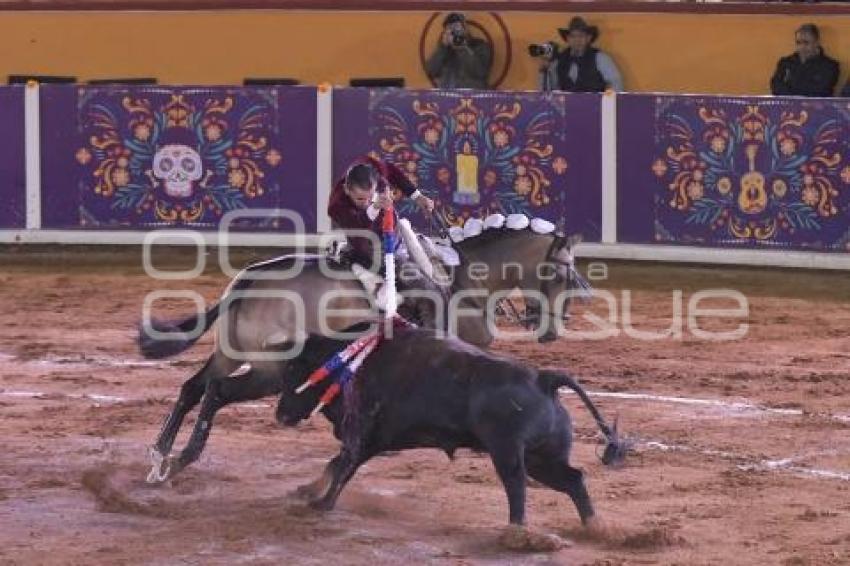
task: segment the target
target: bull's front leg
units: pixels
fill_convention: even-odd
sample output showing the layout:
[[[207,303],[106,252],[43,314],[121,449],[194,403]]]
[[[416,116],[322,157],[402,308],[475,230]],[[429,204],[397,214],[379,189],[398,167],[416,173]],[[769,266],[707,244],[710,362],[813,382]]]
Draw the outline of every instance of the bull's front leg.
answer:
[[[311,501],[309,505],[313,508],[322,511],[327,511],[333,509],[342,490],[360,466],[371,458],[371,454],[366,455],[364,451],[353,451],[345,447],[343,447],[339,454],[328,464],[332,477],[330,486],[325,494],[321,498]]]
[[[294,493],[295,496],[301,498],[311,501],[319,499],[327,492],[333,479],[333,471],[338,462],[339,456],[337,456],[328,462],[323,471],[321,476],[315,480],[309,483],[297,487]]]

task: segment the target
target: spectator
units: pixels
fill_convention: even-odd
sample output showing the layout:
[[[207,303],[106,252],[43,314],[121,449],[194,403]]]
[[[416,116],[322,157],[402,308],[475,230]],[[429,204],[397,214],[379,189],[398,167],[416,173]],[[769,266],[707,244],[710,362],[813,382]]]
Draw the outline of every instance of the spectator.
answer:
[[[426,69],[428,76],[435,80],[439,88],[468,88],[485,89],[489,88],[488,79],[492,65],[492,50],[486,41],[472,36],[468,31],[465,15],[458,13],[449,13],[443,21],[443,30],[439,44],[427,62]]]
[[[560,35],[567,43],[567,49],[555,54],[545,62],[541,69],[542,89],[547,90],[555,89],[572,92],[601,92],[609,88],[618,91],[623,91],[623,84],[620,72],[609,55],[592,46],[600,34],[597,27],[588,25],[584,19],[578,16],[572,18],[567,28],[559,28]]]
[[[796,50],[794,54],[781,58],[778,63],[771,81],[771,91],[773,95],[789,95],[819,97],[832,97],[837,83],[839,74],[839,65],[837,61],[825,55],[820,43],[819,28],[814,24],[808,23],[799,27],[795,32]]]

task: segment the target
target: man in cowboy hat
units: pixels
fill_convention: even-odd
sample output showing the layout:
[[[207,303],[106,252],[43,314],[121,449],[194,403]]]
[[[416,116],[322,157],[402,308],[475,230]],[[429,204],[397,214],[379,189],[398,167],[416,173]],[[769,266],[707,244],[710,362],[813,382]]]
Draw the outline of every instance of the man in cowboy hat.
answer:
[[[599,31],[597,27],[588,25],[583,18],[577,16],[572,18],[567,27],[558,29],[561,36],[567,43],[567,48],[548,60],[541,69],[542,89],[547,90],[555,89],[572,92],[600,92],[610,89],[622,92],[623,86],[621,75],[617,67],[609,55],[592,46],[598,37]]]
[[[469,34],[466,18],[463,14],[454,12],[447,15],[443,21],[443,30],[439,44],[425,65],[429,77],[435,80],[439,88],[464,88],[489,89],[488,80],[492,65],[492,49],[487,42]]]

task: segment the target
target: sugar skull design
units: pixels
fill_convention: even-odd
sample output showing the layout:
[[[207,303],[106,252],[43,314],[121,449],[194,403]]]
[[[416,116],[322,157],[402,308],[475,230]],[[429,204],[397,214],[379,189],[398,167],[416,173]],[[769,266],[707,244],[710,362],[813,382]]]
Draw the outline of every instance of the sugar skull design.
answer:
[[[154,157],[152,170],[155,177],[163,182],[166,194],[172,197],[181,198],[190,198],[193,194],[193,183],[201,179],[203,171],[203,164],[200,156],[197,151],[186,145],[180,144],[170,144],[159,149]]]

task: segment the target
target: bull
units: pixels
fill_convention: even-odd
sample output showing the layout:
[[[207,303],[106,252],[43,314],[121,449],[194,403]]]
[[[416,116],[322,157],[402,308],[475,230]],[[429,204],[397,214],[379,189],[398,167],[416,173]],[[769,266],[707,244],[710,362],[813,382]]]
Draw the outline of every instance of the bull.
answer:
[[[290,361],[282,374],[283,388],[276,414],[279,423],[290,427],[309,417],[317,407],[333,425],[334,435],[342,441],[339,453],[328,463],[321,479],[301,489],[302,494],[311,497],[311,506],[324,511],[333,508],[343,488],[361,465],[382,452],[428,447],[442,449],[451,459],[458,447],[488,453],[507,494],[510,524],[524,524],[527,476],[571,498],[584,525],[595,515],[581,470],[569,465],[573,428],[569,414],[556,397],[560,386],[573,390],[588,409],[607,442],[601,458],[606,465],[618,464],[625,457],[626,445],[617,437],[616,424],[610,428],[577,380],[563,372],[534,369],[518,362],[494,355],[456,339],[438,337],[433,331],[415,328],[397,332],[368,357],[356,375],[334,401],[322,407],[318,402],[332,382],[328,378],[298,393],[310,374],[350,342],[310,335],[301,355]]]

